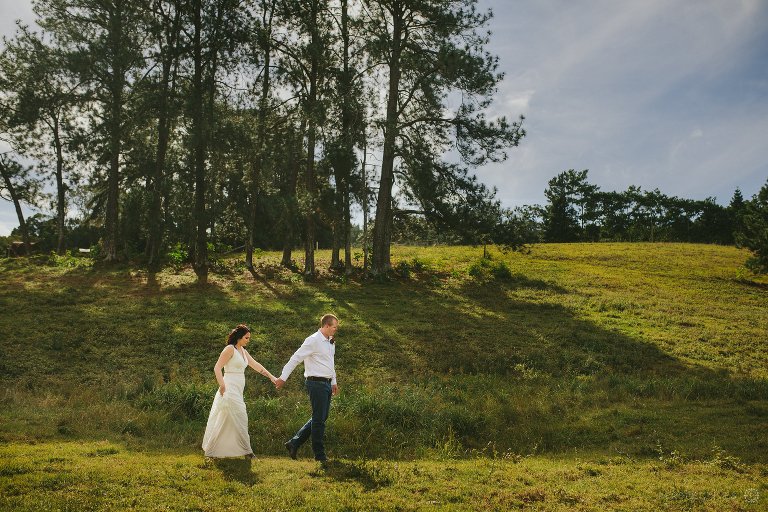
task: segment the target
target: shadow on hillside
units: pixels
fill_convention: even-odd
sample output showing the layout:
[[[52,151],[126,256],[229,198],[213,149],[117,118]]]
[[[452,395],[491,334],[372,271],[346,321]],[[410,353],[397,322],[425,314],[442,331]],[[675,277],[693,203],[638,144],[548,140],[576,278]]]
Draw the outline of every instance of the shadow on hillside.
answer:
[[[326,476],[334,480],[341,482],[357,482],[367,491],[375,490],[379,488],[389,486],[392,482],[392,478],[383,470],[381,465],[375,462],[364,461],[354,461],[334,459],[327,462],[325,468],[312,473],[313,476]]]
[[[342,288],[317,287],[334,300],[340,318],[356,325],[357,333],[344,332],[338,359],[340,366],[354,369],[372,360],[380,366],[381,384],[400,378],[425,380],[433,376],[444,382],[455,382],[456,401],[471,400],[457,376],[472,375],[508,379],[500,396],[523,389],[535,394],[522,409],[506,413],[520,430],[529,429],[527,440],[521,433],[512,444],[511,449],[523,450],[522,442],[548,452],[567,452],[574,449],[631,451],[636,455],[658,457],[658,445],[688,447],[698,442],[697,450],[707,452],[717,445],[750,460],[768,460],[768,443],[757,434],[765,425],[768,382],[735,377],[725,371],[682,362],[651,343],[579,319],[565,306],[515,299],[508,291],[524,286],[523,279],[511,286],[465,284],[458,293],[446,293],[417,286],[385,285],[364,294]],[[479,441],[504,444],[490,428]],[[486,423],[480,417],[474,428],[454,427],[454,432],[483,428]],[[557,403],[547,403],[543,397],[551,396]],[[543,283],[531,283],[531,287],[540,290]],[[389,301],[380,297],[394,295]]]
[[[474,411],[498,406],[503,428],[520,431],[514,440],[497,439],[491,420],[456,413],[456,421],[470,420],[464,425],[450,425],[454,433],[479,428],[478,445],[497,441],[501,449],[554,452],[638,448],[634,452],[657,457],[650,449],[660,440],[675,448],[684,436],[694,436],[707,448],[715,444],[749,460],[768,460],[768,441],[755,434],[766,426],[768,386],[764,381],[750,382],[710,368],[686,364],[640,338],[630,337],[575,317],[568,307],[512,297],[511,289],[561,294],[560,287],[522,276],[504,285],[467,283],[459,290],[408,283],[373,284],[344,286],[322,282],[298,286],[255,281],[237,297],[220,285],[159,287],[156,278],[137,277],[123,271],[110,273],[76,270],[50,285],[40,282],[18,294],[11,286],[0,287],[0,304],[4,310],[8,332],[0,359],[2,380],[50,393],[49,385],[58,385],[62,396],[81,385],[106,390],[116,398],[130,400],[145,390],[171,382],[206,382],[229,329],[239,322],[249,323],[259,335],[248,350],[275,374],[316,326],[321,313],[332,310],[341,318],[337,362],[342,388],[373,386],[407,387],[434,378],[456,391],[455,405]],[[462,376],[466,376],[492,376],[488,383],[501,383],[501,388],[485,396],[472,395]],[[218,469],[245,484],[255,478],[241,460]],[[334,478],[368,479],[363,468],[340,466],[330,473]],[[503,400],[519,389],[532,396],[520,400],[516,410],[502,411]],[[298,368],[287,392],[306,400],[297,382]],[[251,378],[249,392],[264,384]],[[29,326],[40,336],[30,343]],[[533,375],[529,381],[521,377],[521,371]],[[345,453],[359,454],[350,446]],[[561,402],[546,403],[551,396]]]
[[[212,459],[214,465],[222,474],[224,479],[230,481],[236,481],[248,486],[252,486],[257,484],[261,481],[261,477],[255,473],[252,468],[251,460],[236,458],[229,459]]]
[[[556,284],[541,279],[531,278],[521,273],[513,273],[507,278],[502,278],[503,287],[509,289],[531,289],[548,291],[553,293],[562,294],[568,293],[568,290]],[[478,285],[483,285],[483,283],[478,283],[465,286],[467,288],[476,289]],[[489,283],[485,283],[485,285],[495,287],[500,286],[492,281]]]

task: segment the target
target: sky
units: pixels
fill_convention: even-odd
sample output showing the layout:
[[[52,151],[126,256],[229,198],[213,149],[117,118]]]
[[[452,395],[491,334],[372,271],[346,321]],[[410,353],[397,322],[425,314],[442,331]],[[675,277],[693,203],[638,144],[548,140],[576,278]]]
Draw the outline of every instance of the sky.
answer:
[[[589,170],[589,181],[605,191],[625,190],[630,184],[693,200],[715,197],[720,204],[727,204],[737,186],[748,199],[768,180],[768,0],[479,0],[479,9],[492,9],[490,52],[500,57],[499,70],[505,73],[489,115],[503,115],[513,120],[523,113],[527,135],[504,163],[490,164],[474,170],[482,182],[497,188],[497,196],[506,207],[545,203],[544,193],[548,180],[567,169]],[[33,22],[31,3],[23,0],[0,0],[0,35],[13,35],[15,18]],[[18,223],[11,203],[0,200],[0,235],[7,235]]]

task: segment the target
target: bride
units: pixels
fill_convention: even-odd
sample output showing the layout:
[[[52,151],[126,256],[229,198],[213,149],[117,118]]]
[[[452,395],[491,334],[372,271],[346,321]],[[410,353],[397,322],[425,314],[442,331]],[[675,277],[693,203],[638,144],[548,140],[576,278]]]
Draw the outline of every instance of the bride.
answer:
[[[250,355],[245,349],[251,337],[250,329],[245,324],[240,324],[229,333],[227,345],[222,351],[214,368],[214,373],[220,388],[215,396],[208,420],[202,444],[206,457],[233,457],[244,456],[248,458],[254,457],[248,432],[248,419],[243,394],[245,382],[244,369],[249,366],[259,373],[267,377],[274,383],[276,378]]]

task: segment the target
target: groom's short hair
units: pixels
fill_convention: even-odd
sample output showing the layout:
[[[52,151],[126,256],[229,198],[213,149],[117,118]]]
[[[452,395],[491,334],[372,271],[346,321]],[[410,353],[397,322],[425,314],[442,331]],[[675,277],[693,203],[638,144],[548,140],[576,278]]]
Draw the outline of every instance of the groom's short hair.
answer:
[[[331,314],[325,314],[321,319],[321,327],[327,326],[328,325],[332,325],[332,324],[334,320],[338,323],[338,319],[335,315]]]

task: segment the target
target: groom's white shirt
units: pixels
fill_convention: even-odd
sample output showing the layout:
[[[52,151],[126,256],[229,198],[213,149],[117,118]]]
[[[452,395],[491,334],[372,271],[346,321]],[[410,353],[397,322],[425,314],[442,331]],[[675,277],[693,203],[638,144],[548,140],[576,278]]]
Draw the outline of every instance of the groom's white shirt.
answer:
[[[331,344],[327,338],[319,330],[306,338],[300,348],[293,354],[288,362],[282,370],[280,377],[285,382],[298,364],[304,362],[304,377],[310,377],[308,376],[331,378],[331,385],[337,385],[336,374],[334,366],[335,344]]]

